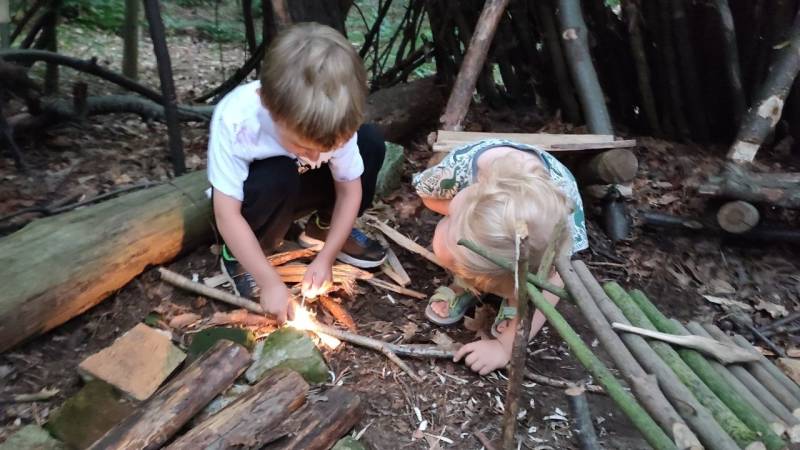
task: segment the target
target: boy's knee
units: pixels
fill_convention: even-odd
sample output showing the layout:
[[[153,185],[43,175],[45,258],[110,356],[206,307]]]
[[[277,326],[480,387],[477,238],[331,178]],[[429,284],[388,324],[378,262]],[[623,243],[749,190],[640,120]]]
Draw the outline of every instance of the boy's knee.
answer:
[[[290,198],[298,193],[300,185],[300,179],[295,160],[289,157],[280,156],[256,161],[250,164],[248,176],[244,184],[245,203],[249,198],[259,202],[255,199],[268,199],[273,202],[281,198]]]

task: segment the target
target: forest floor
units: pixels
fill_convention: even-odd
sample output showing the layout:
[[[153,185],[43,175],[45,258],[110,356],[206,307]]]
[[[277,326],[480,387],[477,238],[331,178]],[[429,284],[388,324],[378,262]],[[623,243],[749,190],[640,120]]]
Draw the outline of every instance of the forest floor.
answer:
[[[580,254],[601,281],[613,279],[627,287],[642,288],[665,313],[680,320],[718,321],[724,314],[718,305],[708,303],[703,294],[741,301],[753,307],[751,314],[758,324],[800,307],[800,262],[797,249],[781,244],[752,246],[707,235],[668,234],[635,227],[630,239],[612,246],[599,227],[599,206],[587,204],[591,249]],[[362,394],[367,413],[355,431],[365,430],[361,440],[374,449],[482,448],[474,434],[479,431],[494,439],[499,433],[506,382],[501,372],[479,377],[464,366],[447,361],[409,360],[425,381],[416,384],[380,354],[347,344],[324,352],[331,369],[344,384]],[[32,171],[20,175],[6,157],[0,159],[0,217],[25,207],[69,203],[133,184],[164,181],[172,175],[165,148],[166,130],[160,123],[145,124],[136,116],[105,116],[49,130],[19,142]],[[189,311],[207,317],[228,307],[178,290],[162,282],[151,268],[92,310],[50,332],[0,356],[0,398],[10,394],[37,392],[46,387],[60,389],[57,396],[45,402],[4,404],[0,411],[0,440],[25,423],[45,423],[49,414],[82,386],[76,365],[155,312],[164,322]],[[709,207],[695,192],[699,182],[719,169],[725,149],[667,142],[630,136],[639,139],[640,172],[634,182],[634,198],[628,203],[629,211],[650,209],[693,217],[705,214]],[[356,321],[360,333],[387,341],[430,343],[435,332],[444,332],[458,342],[469,342],[477,334],[459,325],[442,330],[424,319],[425,302],[387,293],[365,284],[342,303]],[[244,59],[240,46],[210,44],[187,35],[171,38],[170,46],[180,98],[186,99],[217,84]],[[526,449],[577,449],[570,425],[567,404],[562,389],[526,382],[520,427]],[[438,217],[424,208],[409,186],[410,174],[424,167],[430,154],[421,143],[429,130],[421,130],[406,147],[407,163],[402,188],[376,204],[375,212],[424,245],[428,244]],[[529,346],[529,369],[544,376],[589,382],[589,376],[554,332],[546,327]],[[646,449],[644,441],[607,396],[591,394],[588,399],[602,440],[608,448]],[[533,114],[516,111],[490,112],[477,107],[470,116],[468,130],[578,132],[556,121],[543,123]],[[420,257],[394,247],[412,279],[411,288],[428,294],[450,280],[446,273]],[[168,268],[188,276],[208,277],[219,273],[212,247],[206,244],[170,264]],[[206,124],[187,124],[182,129],[189,170],[205,168]],[[608,360],[576,307],[563,301],[557,308],[603,360]],[[101,48],[109,66],[119,67],[117,38],[96,34],[91,48],[72,47],[73,54],[95,54]],[[158,86],[148,39],[142,39],[142,83]],[[762,161],[764,170],[790,169],[789,156],[777,149]],[[0,232],[7,234],[39,216],[30,213],[0,223]],[[798,223],[797,213],[769,209],[768,218],[785,224]],[[482,327],[492,318],[490,305],[474,313]],[[798,345],[797,336],[779,336],[776,341],[789,349]],[[427,436],[413,439],[421,418],[429,423]],[[91,80],[91,95],[114,89]],[[65,92],[76,76],[64,70],[62,80]],[[175,329],[176,341],[184,343],[191,332]]]

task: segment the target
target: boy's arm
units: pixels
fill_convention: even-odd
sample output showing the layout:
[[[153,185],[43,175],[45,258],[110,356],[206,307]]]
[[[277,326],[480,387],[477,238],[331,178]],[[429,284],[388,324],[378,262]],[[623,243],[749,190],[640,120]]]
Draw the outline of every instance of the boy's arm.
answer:
[[[241,201],[222,193],[214,189],[213,202],[213,207],[216,223],[226,244],[231,250],[241,265],[253,276],[261,291],[261,304],[265,311],[275,315],[281,323],[286,320],[288,307],[288,291],[275,270],[268,262],[255,235],[241,213]]]
[[[351,232],[361,203],[362,191],[360,177],[350,181],[334,181],[334,185],[336,196],[330,227],[324,246],[313,262],[307,269],[303,284],[304,295],[315,296],[331,281],[331,268],[337,256]]]

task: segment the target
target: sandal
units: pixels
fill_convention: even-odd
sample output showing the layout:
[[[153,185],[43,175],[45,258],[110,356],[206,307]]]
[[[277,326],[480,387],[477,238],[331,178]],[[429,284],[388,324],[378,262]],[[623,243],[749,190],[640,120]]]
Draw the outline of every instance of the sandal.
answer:
[[[500,323],[504,321],[513,319],[517,314],[517,308],[513,306],[509,306],[507,300],[503,299],[498,309],[498,312],[490,330],[492,337],[499,338],[500,333],[497,329]]]
[[[467,310],[476,303],[477,297],[469,291],[466,291],[461,294],[456,294],[454,290],[446,286],[441,286],[436,289],[434,293],[430,298],[425,311],[425,315],[427,319],[437,325],[444,326],[455,324],[463,318]],[[448,317],[439,316],[432,308],[432,304],[438,302],[448,302]]]

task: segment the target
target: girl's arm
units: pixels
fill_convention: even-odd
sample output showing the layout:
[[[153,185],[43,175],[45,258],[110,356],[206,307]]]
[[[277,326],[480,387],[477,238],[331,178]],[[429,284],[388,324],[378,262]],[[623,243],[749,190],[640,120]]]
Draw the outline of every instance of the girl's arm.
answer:
[[[429,209],[442,215],[448,215],[450,199],[446,199],[436,198],[430,197],[420,196],[424,205]]]

